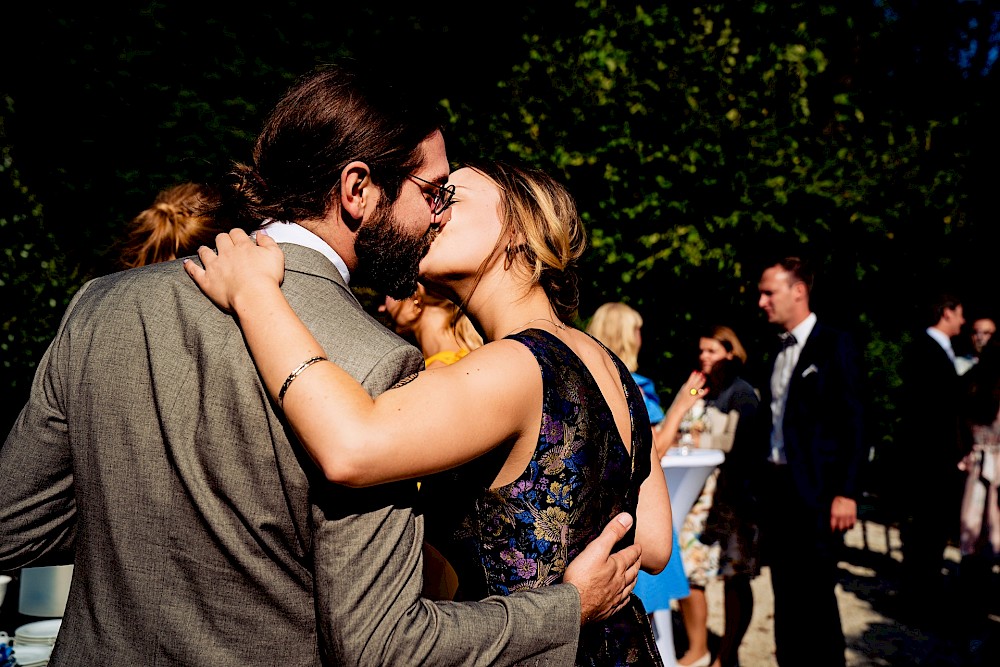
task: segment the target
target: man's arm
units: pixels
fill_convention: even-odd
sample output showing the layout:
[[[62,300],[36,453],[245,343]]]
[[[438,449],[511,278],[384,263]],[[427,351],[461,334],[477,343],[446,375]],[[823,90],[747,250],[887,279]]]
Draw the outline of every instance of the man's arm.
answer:
[[[831,530],[844,531],[853,527],[857,519],[857,496],[860,491],[858,486],[862,467],[867,459],[867,449],[863,432],[863,413],[861,393],[861,376],[859,355],[856,347],[848,334],[840,334],[836,343],[835,367],[837,371],[840,410],[837,418],[840,423],[838,450],[841,458],[840,470],[842,477],[834,482],[837,492],[832,502],[830,522]]]
[[[453,665],[574,664],[581,621],[603,620],[622,607],[634,587],[638,566],[638,546],[610,556],[610,549],[627,528],[614,520],[605,533],[571,563],[565,578],[572,582],[473,602],[432,601],[419,597],[423,588],[421,550],[423,532],[420,522],[403,521],[405,510],[396,508],[326,521],[326,530],[340,534],[347,523],[377,521],[377,536],[368,546],[330,535],[318,536],[323,544],[316,552],[318,602],[328,619],[322,626],[328,658],[333,664],[385,665],[390,664]],[[351,496],[374,493],[375,489],[345,490]],[[355,553],[355,560],[344,560],[348,551]]]
[[[631,524],[616,521],[569,565],[563,584],[472,602],[434,602],[420,597],[423,586],[423,520],[412,508],[413,481],[362,489],[350,489],[329,484],[317,490],[313,514],[314,567],[319,630],[325,658],[332,664],[384,665],[395,664],[453,665],[574,664],[581,621],[604,619],[626,602],[637,576],[640,547],[634,546],[612,555],[610,550]],[[379,386],[368,388],[375,395],[414,369],[413,348],[400,348],[379,365],[393,370]]]
[[[21,567],[72,563],[72,545],[76,530],[76,509],[67,423],[63,403],[66,392],[61,384],[67,379],[68,353],[67,329],[71,314],[89,285],[79,290],[69,305],[54,339],[40,361],[30,390],[29,399],[9,433],[0,454],[0,571],[10,571]]]

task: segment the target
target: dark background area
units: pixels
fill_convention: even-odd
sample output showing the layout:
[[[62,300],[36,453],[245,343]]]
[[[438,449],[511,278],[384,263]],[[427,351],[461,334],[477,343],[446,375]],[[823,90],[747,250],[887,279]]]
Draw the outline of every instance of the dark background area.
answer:
[[[820,273],[812,304],[823,319],[854,331],[867,358],[869,435],[873,446],[892,441],[898,350],[923,326],[920,305],[936,289],[960,293],[970,316],[996,313],[996,161],[999,147],[996,55],[999,12],[996,2],[912,0],[841,5],[803,2],[703,4],[741,31],[740,55],[758,50],[765,56],[794,38],[823,51],[825,65],[808,76],[811,116],[795,119],[795,109],[772,109],[758,132],[717,125],[708,107],[729,95],[752,98],[743,112],[795,92],[795,77],[775,83],[750,66],[724,81],[712,79],[710,54],[703,73],[690,69],[695,46],[676,47],[675,25],[694,33],[693,2],[670,5],[675,19],[635,20],[637,4],[620,2],[454,5],[292,2],[273,7],[185,0],[104,5],[8,3],[0,11],[6,54],[0,61],[0,146],[0,226],[7,242],[0,263],[0,353],[6,397],[0,416],[9,425],[23,404],[34,369],[71,295],[86,279],[115,270],[115,246],[127,224],[163,188],[183,180],[214,181],[236,160],[245,161],[266,113],[295,77],[338,55],[350,54],[409,72],[439,96],[450,119],[447,137],[452,161],[517,152],[564,179],[586,213],[588,228],[612,241],[594,244],[582,267],[580,326],[603,301],[623,299],[639,309],[646,321],[640,371],[656,380],[666,401],[693,364],[699,331],[716,321],[734,326],[750,352],[749,378],[759,385],[774,333],[756,308],[756,280],[769,258],[788,252],[812,256]],[[806,176],[779,206],[774,188],[754,169],[778,153],[776,144],[818,163],[815,188]],[[634,147],[656,140],[701,152],[699,170],[673,171],[675,162],[638,161]],[[637,88],[609,85],[610,102],[595,102],[602,89],[591,62],[618,57],[623,62],[614,73],[637,72]],[[671,180],[671,201],[652,213],[632,213],[655,193],[656,179]],[[713,221],[723,204],[751,213],[729,228]],[[717,256],[684,254],[692,233],[692,228]],[[641,272],[634,268],[672,243],[677,246]],[[844,192],[817,198],[826,178]],[[572,150],[585,154],[581,166],[564,157]],[[778,115],[789,117],[774,129],[764,125]],[[622,114],[645,103],[648,113]],[[632,141],[616,153],[613,142]],[[853,161],[838,156],[857,149]]]

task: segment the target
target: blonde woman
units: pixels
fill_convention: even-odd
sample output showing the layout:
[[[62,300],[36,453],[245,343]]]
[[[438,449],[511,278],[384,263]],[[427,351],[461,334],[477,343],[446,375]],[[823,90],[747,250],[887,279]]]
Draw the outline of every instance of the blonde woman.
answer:
[[[669,502],[639,392],[624,365],[595,339],[565,323],[576,309],[577,297],[574,266],[585,246],[585,235],[573,200],[560,184],[538,171],[491,163],[454,171],[446,187],[455,189],[455,204],[443,212],[437,237],[420,265],[421,279],[461,305],[488,342],[456,363],[425,371],[373,400],[353,378],[332,362],[287,304],[279,288],[283,275],[283,256],[279,246],[261,234],[255,241],[238,229],[217,239],[218,255],[205,247],[198,252],[205,268],[188,261],[187,272],[220,307],[235,312],[265,384],[307,450],[330,480],[358,487],[424,476],[477,460],[462,470],[471,493],[455,500],[464,511],[449,558],[459,573],[462,598],[473,599],[559,583],[570,560],[620,511],[635,513],[634,539],[642,548],[642,568],[655,573],[665,566],[671,547]],[[578,664],[661,664],[642,604],[630,594],[611,616],[582,626],[577,656]],[[458,418],[441,419],[442,404]]]
[[[434,368],[454,363],[482,345],[483,340],[468,317],[464,315],[455,303],[429,290],[423,285],[418,285],[416,292],[410,297],[400,300],[387,295],[384,304],[378,308],[392,319],[396,333],[402,336],[412,336],[424,355],[426,368]]]
[[[653,430],[659,432],[658,426],[665,416],[653,380],[638,373],[638,356],[642,346],[641,330],[644,322],[639,312],[623,302],[608,302],[600,306],[595,312],[586,330],[621,358],[641,391]],[[657,611],[671,611],[671,601],[686,598],[691,592],[684,572],[679,549],[673,548],[667,565],[661,573],[654,576],[640,571],[635,590],[636,595],[641,599],[646,610],[651,615]],[[675,530],[671,541],[676,545],[678,541]]]

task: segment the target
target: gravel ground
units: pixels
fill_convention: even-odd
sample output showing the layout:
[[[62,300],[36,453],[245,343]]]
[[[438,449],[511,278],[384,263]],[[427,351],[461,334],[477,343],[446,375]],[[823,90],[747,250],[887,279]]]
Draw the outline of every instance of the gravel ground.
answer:
[[[837,592],[847,646],[847,667],[889,666],[1000,667],[1000,615],[990,615],[988,629],[972,642],[947,626],[949,618],[954,618],[954,609],[942,609],[940,617],[918,624],[901,620],[895,598],[898,566],[901,559],[898,530],[866,521],[863,534],[861,522],[845,536],[845,558],[840,564],[840,581]],[[755,606],[752,621],[739,653],[741,667],[777,667],[773,638],[773,603],[768,569],[764,568],[763,573],[753,583]],[[715,582],[708,587],[710,643],[713,654],[724,626],[721,582]],[[958,561],[958,551],[950,546],[946,554],[947,580],[953,583]],[[674,635],[679,650],[685,641],[683,626],[675,612]],[[994,610],[1000,614],[1000,600]]]

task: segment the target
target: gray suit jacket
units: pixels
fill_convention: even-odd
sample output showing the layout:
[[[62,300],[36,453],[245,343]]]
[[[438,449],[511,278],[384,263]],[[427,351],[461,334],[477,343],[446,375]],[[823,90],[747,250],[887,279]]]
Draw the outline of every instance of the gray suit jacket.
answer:
[[[91,281],[77,293],[38,369],[29,400],[0,451],[0,570],[64,562],[74,562],[74,575],[63,623],[50,664],[164,665],[469,664],[572,664],[579,632],[579,596],[569,584],[476,603],[434,603],[421,599],[423,519],[413,507],[413,482],[357,491],[338,487],[323,480],[270,402],[235,322],[206,299],[176,261],[122,272]],[[376,395],[423,366],[419,352],[365,313],[336,270],[321,254],[300,246],[286,245],[285,295],[330,356]]]

